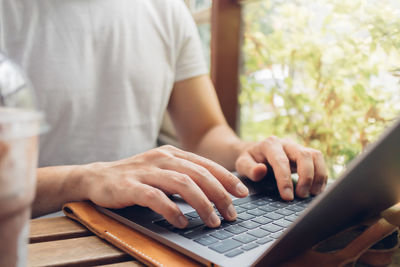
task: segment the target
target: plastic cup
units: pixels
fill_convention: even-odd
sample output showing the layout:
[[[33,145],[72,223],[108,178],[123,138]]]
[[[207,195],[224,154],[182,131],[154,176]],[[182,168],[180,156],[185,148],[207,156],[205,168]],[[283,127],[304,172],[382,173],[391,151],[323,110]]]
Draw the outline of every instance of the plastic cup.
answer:
[[[26,266],[28,237],[29,231],[29,222],[31,214],[31,205],[35,195],[36,183],[36,173],[38,153],[38,136],[40,133],[40,124],[42,120],[42,114],[36,111],[13,108],[0,107],[0,266]]]

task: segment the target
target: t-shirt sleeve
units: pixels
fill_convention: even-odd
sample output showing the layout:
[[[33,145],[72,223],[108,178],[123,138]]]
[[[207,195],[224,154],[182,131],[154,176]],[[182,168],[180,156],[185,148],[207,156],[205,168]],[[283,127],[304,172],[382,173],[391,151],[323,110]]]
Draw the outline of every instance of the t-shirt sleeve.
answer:
[[[209,72],[207,65],[205,61],[197,28],[193,19],[186,5],[181,1],[177,1],[178,6],[177,10],[178,14],[175,20],[175,26],[177,27],[176,38],[176,53],[175,76],[175,82],[180,81],[201,75],[210,73]]]

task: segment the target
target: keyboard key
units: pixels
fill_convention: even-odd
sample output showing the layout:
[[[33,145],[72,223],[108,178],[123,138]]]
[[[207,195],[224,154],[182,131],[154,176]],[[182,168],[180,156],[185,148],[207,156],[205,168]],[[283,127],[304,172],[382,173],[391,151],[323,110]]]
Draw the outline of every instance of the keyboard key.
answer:
[[[269,204],[270,203],[264,200],[261,199],[256,201],[252,204],[254,204],[258,206],[264,206]]]
[[[258,206],[254,204],[250,203],[246,203],[239,206],[248,210],[251,210],[257,208]]]
[[[164,228],[168,228],[173,227],[167,220],[163,219],[164,220],[155,221],[154,223]]]
[[[244,220],[238,219],[234,220],[236,221],[232,221],[222,220],[221,223],[220,227],[221,229],[224,228],[228,227],[232,225],[236,225],[242,222]]]
[[[277,210],[276,213],[286,216],[288,216],[295,213],[296,212],[286,209],[279,209],[281,210]]]
[[[277,201],[272,198],[267,196],[265,196],[261,198],[258,200],[264,201],[270,203],[270,202],[274,202]]]
[[[261,194],[256,194],[254,195],[250,195],[244,198],[240,198],[233,200],[233,204],[236,206],[238,206],[242,204],[258,200],[259,199],[263,198],[263,195]]]
[[[220,231],[217,231],[210,233],[210,235],[218,239],[223,240],[227,239],[233,236],[233,234],[232,234],[227,231],[223,230],[218,230]]]
[[[304,211],[305,210],[298,212],[295,213],[295,215],[300,216]]]
[[[257,217],[253,219],[252,220],[252,221],[262,224],[266,224],[272,222],[272,219],[271,219],[264,217]]]
[[[267,231],[260,229],[254,229],[256,230],[252,230],[248,232],[247,233],[256,237],[261,238],[265,237],[271,233],[268,231]]]
[[[259,225],[260,227],[260,224],[252,221],[246,221],[239,223],[239,225],[248,229],[253,229],[258,227]]]
[[[271,206],[267,205],[269,206],[259,206],[259,209],[264,210],[262,211],[271,212],[276,211],[278,208]]]
[[[243,253],[243,251],[239,249],[235,249],[237,250],[234,250],[226,254],[225,255],[225,256],[230,257],[234,257],[242,253]]]
[[[299,206],[297,204],[292,206],[287,207],[287,209],[297,212],[299,212],[305,209],[303,208],[305,207]]]
[[[184,229],[190,229],[195,228],[199,226],[204,225],[204,222],[199,218],[193,218],[188,220],[188,224],[186,228]]]
[[[299,217],[295,214],[292,214],[292,215],[285,217],[285,219],[290,221],[293,222]]]
[[[269,213],[263,216],[273,220],[277,220],[283,218],[284,216],[275,212],[270,212],[272,213]]]
[[[270,203],[270,205],[278,208],[284,208],[289,206],[291,202],[281,202],[278,201]]]
[[[191,218],[199,218],[199,216],[197,212],[196,211],[192,211],[194,212],[186,213],[185,215]]]
[[[298,202],[299,201],[294,200],[293,201],[287,202],[287,207],[285,208],[296,205]]]
[[[280,220],[273,221],[273,224],[284,227],[285,228],[289,227],[290,226],[292,222],[284,219],[280,219]]]
[[[211,231],[215,231],[215,229],[210,228],[206,226],[202,226],[194,229],[183,229],[186,231],[179,232],[179,234],[187,238],[192,239],[198,238],[203,236],[211,232]]]
[[[282,232],[279,231],[279,232],[274,233],[269,236],[270,237],[274,239],[278,239],[282,233]]]
[[[296,206],[302,208],[302,210],[306,209],[309,204],[310,203],[304,203],[300,202],[296,204]]]
[[[313,199],[314,198],[307,198],[309,199],[305,199],[296,204],[296,205],[301,207],[306,208]]]
[[[232,201],[233,202],[234,206],[238,206],[240,205],[251,201],[251,199],[249,196],[244,198],[239,198]]]
[[[256,208],[258,209],[255,209],[247,211],[247,213],[255,216],[260,216],[266,214],[267,212],[263,210]]]
[[[196,242],[204,246],[207,246],[212,244],[218,242],[218,239],[215,238],[210,236],[204,236],[206,237],[202,237],[194,240]]]
[[[262,238],[256,241],[256,243],[260,244],[262,245],[270,242],[274,240],[273,239],[269,237],[266,237]]]
[[[219,253],[225,253],[233,249],[240,247],[242,244],[241,242],[231,239],[229,239],[215,244],[209,247],[211,249]]]
[[[226,227],[225,230],[230,232],[234,234],[240,234],[247,231],[247,229],[238,225],[231,225],[233,226]]]
[[[261,226],[261,229],[268,231],[272,233],[276,232],[282,229],[282,227],[271,223],[266,225]]]
[[[314,197],[309,197],[307,198],[302,200],[301,202],[304,203],[309,203],[313,201],[314,199]]]
[[[247,245],[246,245],[241,248],[242,249],[246,251],[248,251],[255,248],[259,246],[260,245],[254,244],[256,243],[252,243]]]
[[[236,207],[235,207],[237,214],[241,213],[246,211],[246,209],[239,206],[238,206]]]
[[[240,219],[245,221],[255,218],[255,216],[246,212],[244,212],[240,214],[239,213],[237,217]]]
[[[250,235],[247,234],[243,234],[238,236],[233,237],[233,239],[241,242],[242,243],[246,244],[256,240],[256,238]]]

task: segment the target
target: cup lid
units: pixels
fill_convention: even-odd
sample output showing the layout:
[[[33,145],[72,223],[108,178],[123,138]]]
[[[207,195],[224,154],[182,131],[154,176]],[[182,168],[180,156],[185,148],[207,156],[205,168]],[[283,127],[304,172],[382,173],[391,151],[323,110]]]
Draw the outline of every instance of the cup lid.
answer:
[[[0,51],[0,109],[7,109],[7,112],[2,114],[7,114],[7,116],[1,118],[0,123],[10,123],[14,118],[10,110],[18,110],[35,114],[41,114],[29,117],[37,119],[40,118],[40,126],[38,132],[35,134],[40,134],[44,132],[48,129],[48,126],[44,119],[43,114],[37,108],[35,95],[32,84],[20,67],[7,57]],[[17,112],[15,116],[16,121],[20,119],[20,112]]]

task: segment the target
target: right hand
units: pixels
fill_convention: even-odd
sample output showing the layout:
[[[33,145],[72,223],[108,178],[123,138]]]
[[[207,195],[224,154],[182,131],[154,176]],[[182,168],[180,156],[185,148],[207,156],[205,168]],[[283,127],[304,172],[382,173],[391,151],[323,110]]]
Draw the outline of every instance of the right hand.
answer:
[[[100,162],[86,165],[86,173],[85,177],[88,199],[98,205],[108,208],[120,208],[135,205],[145,206],[160,214],[173,225],[179,228],[183,228],[189,223],[176,204],[166,196],[170,194],[178,194],[197,211],[202,220],[210,227],[219,227],[220,219],[216,214],[211,202],[213,202],[220,213],[224,218],[231,221],[236,219],[237,214],[232,204],[232,200],[228,192],[237,197],[244,197],[248,195],[248,190],[239,179],[217,163],[192,153],[186,152],[172,146],[162,146],[134,156],[129,158],[113,162]]]

